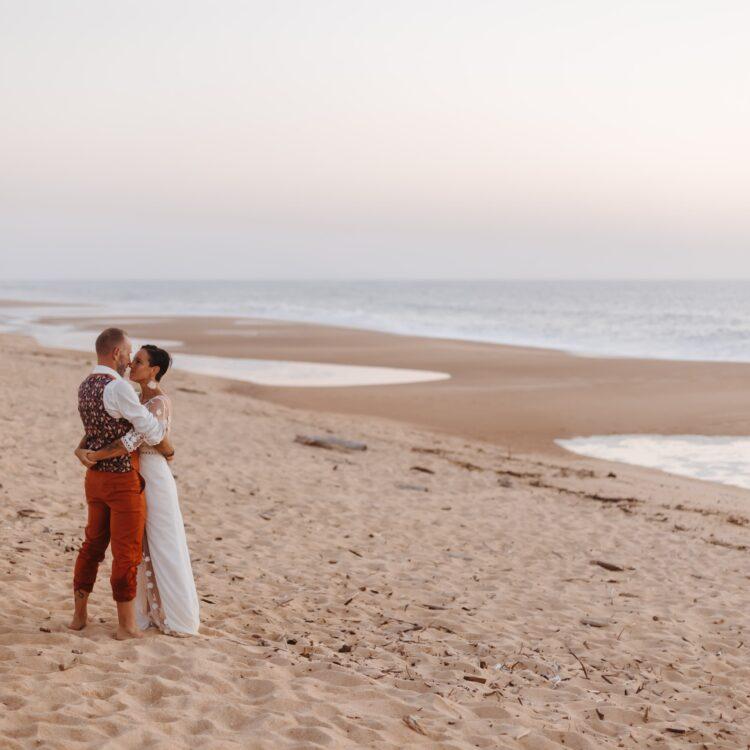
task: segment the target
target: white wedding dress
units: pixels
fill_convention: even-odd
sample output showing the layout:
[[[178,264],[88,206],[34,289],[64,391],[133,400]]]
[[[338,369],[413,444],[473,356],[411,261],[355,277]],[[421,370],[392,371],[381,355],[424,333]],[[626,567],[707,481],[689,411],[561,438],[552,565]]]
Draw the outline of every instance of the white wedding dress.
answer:
[[[140,445],[140,473],[145,481],[147,516],[143,547],[143,558],[137,574],[136,613],[138,626],[142,629],[156,627],[166,634],[181,636],[198,634],[199,624],[199,602],[192,571],[183,520],[180,509],[176,484],[168,462],[156,449],[147,445],[137,433],[131,432],[122,439],[129,451]],[[169,430],[171,423],[171,403],[165,395],[158,395],[144,404]]]

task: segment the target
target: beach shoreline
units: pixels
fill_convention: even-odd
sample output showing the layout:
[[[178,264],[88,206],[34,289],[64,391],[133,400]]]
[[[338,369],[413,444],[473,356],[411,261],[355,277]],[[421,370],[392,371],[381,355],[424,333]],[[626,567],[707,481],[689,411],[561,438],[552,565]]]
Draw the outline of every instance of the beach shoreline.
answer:
[[[41,318],[39,322],[95,332],[106,325],[121,325],[140,341],[164,339],[183,342],[173,353],[295,362],[306,362],[444,372],[451,376],[448,380],[396,385],[340,387],[273,387],[227,379],[220,387],[230,392],[248,395],[288,407],[361,416],[379,416],[442,433],[495,443],[513,452],[559,455],[564,451],[554,440],[592,435],[639,434],[740,436],[750,434],[750,364],[606,357],[586,357],[557,350],[405,335],[308,323],[224,317],[125,316],[113,318]]]

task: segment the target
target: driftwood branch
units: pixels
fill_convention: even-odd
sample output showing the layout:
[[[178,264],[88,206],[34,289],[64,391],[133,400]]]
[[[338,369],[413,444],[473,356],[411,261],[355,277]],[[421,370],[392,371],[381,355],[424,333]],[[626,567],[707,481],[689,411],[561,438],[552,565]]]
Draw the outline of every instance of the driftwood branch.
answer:
[[[331,436],[318,436],[296,435],[294,442],[311,447],[318,447],[330,450],[355,451],[363,451],[367,449],[367,445],[364,443]]]

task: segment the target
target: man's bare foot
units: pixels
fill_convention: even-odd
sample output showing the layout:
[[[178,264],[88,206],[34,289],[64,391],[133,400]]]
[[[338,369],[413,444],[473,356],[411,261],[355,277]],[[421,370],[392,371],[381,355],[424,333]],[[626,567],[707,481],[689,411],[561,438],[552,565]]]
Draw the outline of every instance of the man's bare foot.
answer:
[[[118,627],[114,637],[118,640],[122,640],[142,638],[143,634],[137,625],[135,609],[135,599],[123,602],[117,601],[118,623]]]
[[[81,589],[74,592],[74,614],[68,628],[77,631],[82,630],[87,624],[88,619],[87,612],[87,605],[89,593]]]
[[[72,630],[81,631],[87,624],[88,618],[86,612],[81,612],[83,613],[76,612],[73,617],[70,623],[67,627]]]
[[[143,632],[138,629],[128,629],[122,626],[118,626],[114,636],[118,640],[138,639],[143,637]]]

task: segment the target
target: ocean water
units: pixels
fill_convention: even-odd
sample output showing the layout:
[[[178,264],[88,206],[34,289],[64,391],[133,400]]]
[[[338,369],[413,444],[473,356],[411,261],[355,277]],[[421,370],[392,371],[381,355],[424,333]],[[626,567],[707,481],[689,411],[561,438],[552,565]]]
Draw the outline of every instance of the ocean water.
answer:
[[[136,314],[217,315],[272,318],[325,323],[403,333],[555,348],[580,354],[719,361],[750,361],[750,281],[668,282],[482,281],[470,282],[392,281],[280,282],[245,281],[30,282],[0,282],[0,299],[31,299],[96,305],[95,315],[104,312]]]

